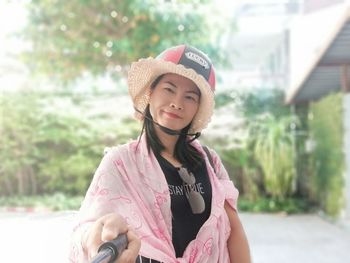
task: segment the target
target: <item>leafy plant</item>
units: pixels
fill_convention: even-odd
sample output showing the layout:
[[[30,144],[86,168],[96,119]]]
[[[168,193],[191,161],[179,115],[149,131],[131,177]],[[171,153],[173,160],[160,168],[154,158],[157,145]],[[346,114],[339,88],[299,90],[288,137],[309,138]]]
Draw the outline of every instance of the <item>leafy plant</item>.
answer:
[[[310,181],[311,189],[315,199],[319,200],[321,206],[327,214],[334,217],[338,215],[344,206],[345,199],[344,194],[344,179],[343,174],[345,164],[343,150],[343,130],[342,121],[343,117],[342,104],[342,96],[339,94],[333,94],[310,106],[309,123],[310,136],[314,142],[315,147],[311,154],[311,162],[312,180]]]
[[[262,177],[261,170],[258,164],[255,160],[250,150],[245,147],[240,148],[226,149],[221,151],[220,156],[223,162],[225,167],[229,172],[235,185],[239,190],[241,196],[244,196],[247,200],[254,201],[258,200],[263,193],[262,188],[262,183],[261,179]]]
[[[139,125],[133,120],[129,118],[118,120],[112,115],[102,115],[98,116],[90,114],[89,105],[85,107],[83,103],[77,107],[71,98],[40,94],[10,93],[0,95],[0,108],[2,120],[0,142],[2,146],[0,153],[0,195],[15,195],[19,194],[32,195],[45,193],[64,192],[71,195],[84,194],[103,155],[104,147],[120,144],[136,137],[140,130]]]
[[[1,119],[0,132],[0,143],[1,147],[0,156],[0,192],[3,194],[34,194],[37,190],[37,183],[35,173],[36,161],[36,157],[37,152],[35,146],[37,139],[37,127],[40,121],[39,103],[38,98],[35,94],[24,94],[20,95],[12,94],[0,94],[0,114]]]
[[[277,200],[273,198],[260,198],[256,200],[252,201],[243,197],[240,200],[238,204],[240,210],[250,212],[268,212],[279,213],[283,212],[288,214],[303,213],[312,211],[316,209],[313,204],[312,204],[305,199],[297,198],[286,198],[282,200]]]
[[[239,143],[228,142],[226,137],[222,140],[225,141],[224,147],[218,147],[217,142],[219,141],[215,140],[215,147],[220,150],[220,154],[229,173],[243,196],[250,201],[258,200],[267,196],[280,200],[284,199],[293,194],[296,189],[296,182],[297,176],[295,168],[295,129],[298,125],[296,118],[291,112],[290,108],[283,104],[284,95],[283,91],[278,89],[269,89],[257,88],[249,91],[237,92],[232,91],[219,94],[217,100],[219,107],[226,107],[231,104],[234,104],[235,113],[244,119],[240,133],[242,136]],[[227,145],[235,145],[232,147],[227,147]]]
[[[249,134],[253,141],[254,157],[259,163],[263,171],[263,180],[266,191],[275,198],[282,199],[292,194],[295,190],[296,175],[295,166],[295,159],[294,136],[293,131],[291,128],[296,122],[295,118],[288,116],[277,119],[270,115],[265,115],[264,118],[259,118],[256,122],[251,124],[250,130]]]

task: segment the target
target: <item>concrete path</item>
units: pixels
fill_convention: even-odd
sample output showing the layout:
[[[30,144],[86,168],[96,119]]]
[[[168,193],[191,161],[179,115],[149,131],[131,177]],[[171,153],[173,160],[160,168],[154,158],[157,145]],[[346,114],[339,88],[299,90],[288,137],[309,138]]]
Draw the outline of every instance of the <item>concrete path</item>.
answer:
[[[255,214],[241,213],[241,218],[249,240],[254,263],[289,263],[293,262],[312,263],[339,263],[350,262],[350,229],[347,225],[333,224],[322,219],[316,215],[302,215],[286,216],[275,214]],[[0,262],[11,262],[62,263],[67,262],[67,255],[70,233],[74,220],[74,212],[47,213],[11,213],[1,212],[0,217]]]
[[[294,262],[303,263],[341,263],[350,262],[350,228],[348,224],[337,224],[331,223],[323,219],[316,215],[296,215],[288,216],[276,214],[241,214],[241,219],[244,225],[250,245],[254,263],[290,263]]]
[[[46,262],[55,263],[63,263],[68,262],[67,258],[70,235],[74,220],[74,213],[70,212],[61,213],[52,213],[48,212],[36,213],[22,213],[16,212],[14,213],[0,213],[0,262],[19,262],[42,263]]]

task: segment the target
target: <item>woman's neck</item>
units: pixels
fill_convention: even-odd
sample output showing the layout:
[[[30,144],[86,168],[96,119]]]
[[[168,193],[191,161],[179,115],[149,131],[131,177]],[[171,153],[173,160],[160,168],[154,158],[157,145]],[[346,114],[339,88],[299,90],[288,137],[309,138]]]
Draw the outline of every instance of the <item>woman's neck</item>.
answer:
[[[156,132],[158,137],[162,144],[165,148],[164,149],[161,153],[165,153],[165,155],[172,156],[174,156],[175,146],[179,137],[179,135],[170,135],[161,130],[159,127],[155,127]]]

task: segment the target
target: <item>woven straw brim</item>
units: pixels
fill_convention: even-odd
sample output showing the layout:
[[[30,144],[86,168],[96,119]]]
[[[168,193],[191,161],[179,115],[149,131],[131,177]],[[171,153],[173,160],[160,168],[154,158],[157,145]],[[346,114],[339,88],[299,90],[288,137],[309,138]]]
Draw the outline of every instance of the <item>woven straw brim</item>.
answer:
[[[185,77],[193,81],[200,90],[201,94],[200,103],[198,110],[192,122],[189,132],[192,133],[201,132],[209,123],[213,113],[215,104],[214,99],[214,95],[208,83],[204,78],[204,77],[198,74],[192,69],[187,68],[180,64],[176,64],[158,59],[150,58],[145,59],[140,59],[139,61],[132,63],[128,75],[128,84],[129,92],[135,108],[143,112],[149,103],[150,97],[150,86],[157,77],[163,74],[170,73],[174,73]],[[140,120],[144,120],[142,114],[135,112],[135,117]]]

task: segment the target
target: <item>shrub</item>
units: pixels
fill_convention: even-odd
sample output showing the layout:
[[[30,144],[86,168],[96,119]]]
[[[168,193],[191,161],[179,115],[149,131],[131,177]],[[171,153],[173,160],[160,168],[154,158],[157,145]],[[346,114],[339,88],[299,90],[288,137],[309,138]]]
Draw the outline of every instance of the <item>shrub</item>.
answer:
[[[329,216],[337,217],[344,206],[345,199],[344,194],[344,171],[345,163],[343,151],[343,131],[342,94],[335,94],[327,97],[316,103],[314,103],[310,106],[309,121],[309,126],[310,138],[314,141],[315,147],[310,154],[311,159],[310,163],[312,174],[310,182],[310,187],[313,199],[318,200],[321,206]]]
[[[90,109],[83,105],[76,105],[76,98],[31,93],[30,95],[23,93],[18,94],[1,94],[1,112],[3,112],[3,122],[1,126],[1,134],[0,141],[2,148],[0,155],[0,161],[2,165],[0,169],[0,185],[1,195],[15,195],[20,194],[31,195],[47,193],[62,192],[72,195],[80,195],[84,194],[103,155],[103,151],[105,147],[124,143],[131,138],[135,138],[139,131],[139,125],[133,120],[129,118],[123,119],[118,119],[110,115],[90,115]]]

